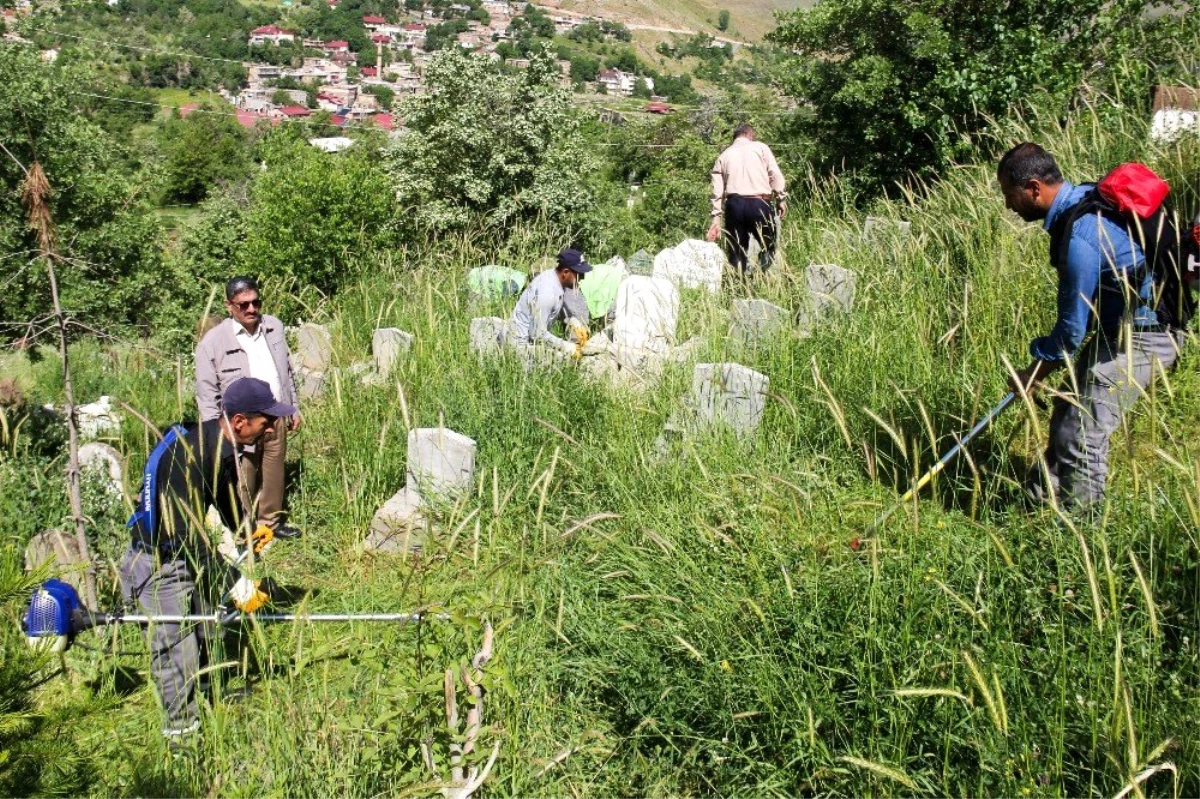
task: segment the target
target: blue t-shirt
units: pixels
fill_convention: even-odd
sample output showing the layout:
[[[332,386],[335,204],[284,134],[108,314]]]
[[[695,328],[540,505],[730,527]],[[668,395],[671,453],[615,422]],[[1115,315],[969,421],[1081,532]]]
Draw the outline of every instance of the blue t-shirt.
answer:
[[[1153,276],[1144,266],[1144,255],[1137,243],[1131,240],[1125,228],[1116,222],[1093,213],[1084,213],[1076,220],[1071,231],[1067,261],[1059,267],[1056,323],[1048,335],[1036,338],[1029,344],[1032,358],[1047,361],[1058,361],[1077,350],[1094,318],[1100,334],[1115,340],[1126,311],[1126,294],[1135,289],[1141,301],[1131,316],[1136,327],[1158,325],[1158,319],[1149,303],[1152,294]],[[1064,181],[1045,219],[1044,227],[1048,232],[1062,214],[1068,213],[1092,187],[1075,185]]]

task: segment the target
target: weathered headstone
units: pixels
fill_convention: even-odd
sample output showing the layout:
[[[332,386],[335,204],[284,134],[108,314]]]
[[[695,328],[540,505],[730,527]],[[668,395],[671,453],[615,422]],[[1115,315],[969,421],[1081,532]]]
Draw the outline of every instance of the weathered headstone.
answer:
[[[325,387],[327,379],[326,373],[301,369],[296,374],[300,399],[306,401],[314,400],[321,394]]]
[[[865,221],[862,239],[867,242],[890,235],[897,236],[907,236],[911,234],[911,222],[902,220],[893,220],[886,218],[868,216]]]
[[[58,530],[46,530],[31,538],[25,550],[25,569],[30,572],[50,561],[51,574],[73,586],[81,595],[83,590],[85,562],[74,533]]]
[[[654,258],[644,249],[640,249],[629,258],[626,267],[630,275],[651,276],[653,272]]]
[[[720,424],[729,427],[740,437],[749,437],[755,433],[761,421],[765,408],[769,377],[737,363],[703,363],[696,366],[694,373],[691,400],[691,406],[699,423],[706,425]]]
[[[389,376],[396,361],[401,355],[410,351],[413,343],[414,338],[412,334],[396,328],[380,328],[375,331],[372,342],[372,351],[375,363],[375,368],[380,377],[385,379]]]
[[[505,320],[498,317],[479,317],[471,320],[469,330],[470,350],[478,355],[492,354],[498,351],[500,347],[500,337],[506,326]]]
[[[124,464],[120,453],[110,445],[91,441],[78,449],[78,458],[81,472],[85,474],[94,473],[102,482],[107,492],[117,498],[124,495],[123,472]]]
[[[527,281],[527,275],[517,270],[497,265],[486,265],[473,268],[468,272],[467,281],[468,292],[471,297],[477,299],[497,299],[510,296],[519,296]]]
[[[377,511],[371,525],[371,531],[364,544],[365,548],[377,551],[396,553],[419,550],[424,544],[430,528],[423,510],[432,502],[452,499],[471,489],[477,445],[472,439],[445,428],[421,428],[410,431],[407,443],[407,483]]]
[[[720,290],[721,280],[726,260],[719,246],[714,243],[693,239],[688,239],[673,248],[664,249],[654,258],[653,276],[657,278],[665,278],[684,288],[702,287],[714,293]]]
[[[617,295],[615,318],[613,324],[613,350],[620,366],[635,369],[662,363],[674,341],[680,306],[678,289],[671,281],[660,277],[629,276],[621,283]]]
[[[300,327],[297,336],[298,345],[297,349],[302,367],[312,372],[325,372],[331,367],[333,358],[332,338],[327,328],[321,325],[310,323],[306,323]]]
[[[827,311],[835,311],[848,312],[852,310],[855,297],[856,283],[855,273],[835,265],[826,265],[810,264],[806,271],[806,280],[812,303],[814,313],[818,316]]]
[[[76,407],[76,420],[80,436],[84,440],[91,440],[104,436],[114,436],[119,435],[121,427],[121,419],[110,397],[102,395],[96,402]]]
[[[744,345],[751,346],[768,341],[778,336],[786,329],[788,322],[788,311],[765,300],[754,298],[752,299],[734,299],[732,306],[732,321],[730,337]]]

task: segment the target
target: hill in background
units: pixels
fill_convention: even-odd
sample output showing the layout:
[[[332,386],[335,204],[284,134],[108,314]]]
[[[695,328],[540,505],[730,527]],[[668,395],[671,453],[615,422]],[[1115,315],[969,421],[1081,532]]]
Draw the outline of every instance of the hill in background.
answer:
[[[643,27],[705,32],[750,42],[758,41],[775,26],[775,12],[813,6],[816,0],[739,0],[733,3],[726,0],[548,0],[538,5],[593,15],[622,22],[632,29]],[[730,11],[730,22],[728,30],[722,34],[716,27],[719,12],[723,9]]]

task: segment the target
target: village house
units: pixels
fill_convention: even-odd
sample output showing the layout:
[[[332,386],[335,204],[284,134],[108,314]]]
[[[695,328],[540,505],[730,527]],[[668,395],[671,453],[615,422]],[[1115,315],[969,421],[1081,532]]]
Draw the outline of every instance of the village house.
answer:
[[[296,38],[296,34],[275,25],[266,25],[253,30],[249,39],[249,46],[276,45],[293,42]]]
[[[362,19],[363,24],[366,29],[371,32],[377,31],[379,27],[387,24],[387,21],[384,17],[376,15],[365,15]]]
[[[610,69],[599,73],[597,83],[605,88],[608,94],[620,96],[631,96],[639,82],[644,82],[649,90],[653,91],[654,83],[652,79],[642,77],[616,69]]]

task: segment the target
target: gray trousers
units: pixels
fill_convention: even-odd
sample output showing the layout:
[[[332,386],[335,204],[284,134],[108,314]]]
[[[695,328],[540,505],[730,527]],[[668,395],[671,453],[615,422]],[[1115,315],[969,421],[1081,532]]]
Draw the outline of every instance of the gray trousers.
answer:
[[[1164,373],[1176,363],[1183,341],[1183,332],[1134,332],[1128,338],[1128,346],[1118,344],[1098,335],[1079,353],[1072,376],[1073,382],[1066,387],[1067,395],[1055,398],[1049,429],[1049,444],[1044,454],[1049,480],[1049,491],[1041,465],[1035,469],[1027,486],[1032,497],[1037,501],[1048,502],[1050,490],[1067,507],[1086,507],[1104,499],[1110,436],[1121,426],[1124,415],[1149,388],[1155,374]]]
[[[184,728],[198,719],[198,699],[200,671],[207,661],[207,634],[200,623],[183,624],[157,623],[150,626],[151,650],[150,671],[166,715],[164,733]],[[148,614],[174,615],[210,612],[197,585],[196,573],[180,553],[176,558],[162,561],[155,555],[131,547],[125,554],[118,568],[124,598],[129,602],[135,601]]]

